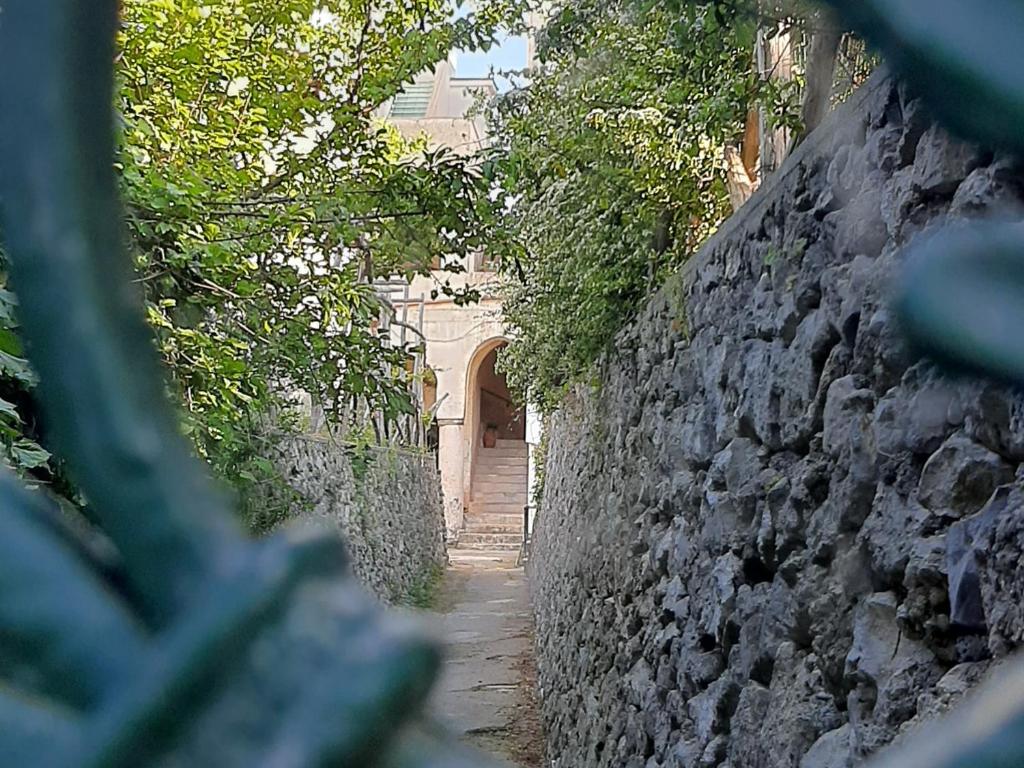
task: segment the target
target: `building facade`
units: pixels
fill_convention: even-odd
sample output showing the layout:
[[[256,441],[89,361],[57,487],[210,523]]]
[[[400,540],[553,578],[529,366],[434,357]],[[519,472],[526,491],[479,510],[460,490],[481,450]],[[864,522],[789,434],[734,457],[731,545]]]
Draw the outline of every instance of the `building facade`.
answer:
[[[423,338],[426,368],[423,404],[435,427],[449,539],[466,548],[503,549],[518,547],[523,540],[524,510],[528,506],[531,450],[527,440],[527,411],[514,404],[504,377],[496,368],[497,356],[507,340],[496,273],[492,269],[492,255],[477,254],[463,262],[464,273],[438,272],[397,285],[391,281],[389,298],[407,333],[412,325]],[[446,147],[462,155],[472,155],[487,145],[485,121],[471,113],[479,97],[494,97],[495,89],[491,80],[455,78],[453,62],[444,62],[431,72],[424,73],[384,108],[383,115],[409,139],[426,136],[430,148]],[[481,297],[479,302],[461,306],[437,288],[446,282],[454,289],[474,289]]]

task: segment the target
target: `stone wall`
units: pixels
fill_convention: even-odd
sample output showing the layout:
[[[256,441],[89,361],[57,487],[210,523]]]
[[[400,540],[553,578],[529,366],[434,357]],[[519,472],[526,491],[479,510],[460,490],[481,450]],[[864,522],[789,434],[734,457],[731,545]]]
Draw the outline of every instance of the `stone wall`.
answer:
[[[553,766],[788,768],[838,768],[856,763],[950,706],[1024,639],[1023,398],[992,383],[947,378],[905,351],[886,306],[902,247],[939,225],[1002,209],[1019,211],[1024,176],[1010,162],[953,141],[924,117],[919,103],[880,75],[818,131],[621,335],[605,363],[600,390],[579,392],[552,422],[545,495],[531,563],[543,705]]]
[[[447,562],[440,483],[433,456],[392,449],[371,450],[353,458],[339,443],[316,437],[288,438],[280,444],[277,462],[289,483],[304,499],[301,513],[305,519],[320,525],[337,526],[346,540],[356,576],[377,596],[389,603],[402,603],[421,592]]]

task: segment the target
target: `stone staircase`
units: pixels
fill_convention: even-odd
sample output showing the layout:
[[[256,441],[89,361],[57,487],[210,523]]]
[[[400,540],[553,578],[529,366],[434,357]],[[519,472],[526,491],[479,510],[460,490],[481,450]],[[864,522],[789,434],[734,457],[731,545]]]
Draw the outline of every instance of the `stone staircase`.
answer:
[[[467,510],[464,529],[457,548],[499,551],[513,551],[521,548],[523,533],[523,510],[528,501],[528,446],[524,441],[510,440],[499,440],[495,448],[481,448],[477,456],[473,480],[473,498]]]

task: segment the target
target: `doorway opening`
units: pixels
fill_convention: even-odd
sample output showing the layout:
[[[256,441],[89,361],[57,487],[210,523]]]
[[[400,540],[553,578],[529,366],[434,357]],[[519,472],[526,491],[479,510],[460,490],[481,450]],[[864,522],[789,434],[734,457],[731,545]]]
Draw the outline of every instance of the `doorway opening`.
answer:
[[[529,449],[526,440],[526,409],[517,405],[513,399],[504,374],[497,370],[498,355],[508,340],[498,338],[482,346],[475,355],[469,371],[466,414],[467,461],[465,531],[460,540],[460,546],[474,546],[484,549],[515,549],[522,545],[524,509],[527,503],[529,479]]]

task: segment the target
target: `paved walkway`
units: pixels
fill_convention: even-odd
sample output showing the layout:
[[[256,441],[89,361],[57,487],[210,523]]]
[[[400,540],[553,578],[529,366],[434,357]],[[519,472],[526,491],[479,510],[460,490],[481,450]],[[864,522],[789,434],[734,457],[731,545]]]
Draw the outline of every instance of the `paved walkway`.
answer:
[[[443,637],[448,641],[448,657],[434,703],[435,710],[468,744],[506,761],[517,768],[541,768],[543,749],[535,692],[535,675],[533,661],[532,618],[524,572],[514,565],[515,556],[502,553],[455,551],[438,600],[437,609]]]

